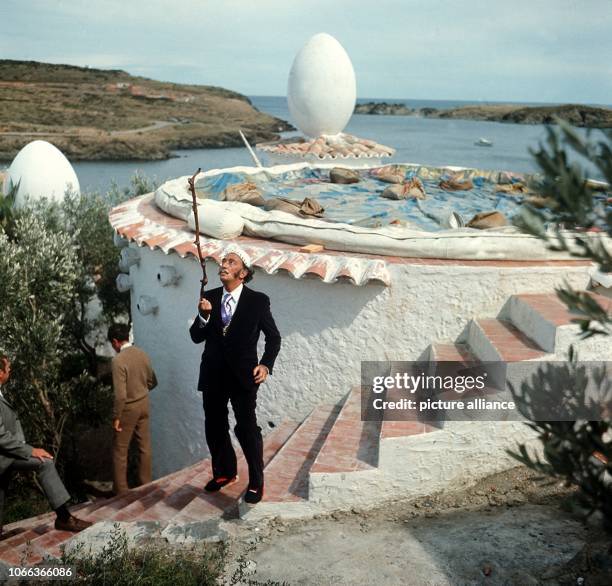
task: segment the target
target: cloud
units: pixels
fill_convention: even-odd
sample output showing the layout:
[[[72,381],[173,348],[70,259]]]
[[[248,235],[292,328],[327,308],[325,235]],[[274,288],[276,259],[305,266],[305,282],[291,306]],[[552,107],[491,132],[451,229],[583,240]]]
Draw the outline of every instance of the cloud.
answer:
[[[107,68],[122,68],[141,75],[173,81],[216,84],[248,93],[272,94],[285,92],[287,75],[295,53],[312,34],[324,31],[334,35],[345,46],[356,68],[360,95],[387,97],[409,97],[417,94],[434,98],[471,96],[482,87],[498,96],[505,93],[531,100],[539,91],[557,101],[585,98],[598,102],[607,101],[612,93],[607,55],[612,54],[612,39],[607,27],[612,4],[609,0],[515,0],[511,3],[480,0],[378,0],[374,3],[345,0],[216,0],[54,0],[3,0],[4,17],[0,22],[0,49],[5,57],[69,63]]]

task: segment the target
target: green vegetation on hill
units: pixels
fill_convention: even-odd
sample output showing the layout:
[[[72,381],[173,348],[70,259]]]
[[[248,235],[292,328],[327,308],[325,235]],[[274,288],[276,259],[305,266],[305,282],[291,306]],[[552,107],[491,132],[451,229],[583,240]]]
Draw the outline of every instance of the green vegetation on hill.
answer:
[[[106,70],[23,61],[0,60],[0,159],[9,160],[27,143],[37,138],[52,142],[73,160],[163,159],[169,157],[173,149],[190,148],[218,148],[242,145],[238,130],[242,129],[251,142],[277,139],[279,131],[291,128],[286,122],[257,111],[245,96],[219,87],[175,84],[136,77],[120,70]]]

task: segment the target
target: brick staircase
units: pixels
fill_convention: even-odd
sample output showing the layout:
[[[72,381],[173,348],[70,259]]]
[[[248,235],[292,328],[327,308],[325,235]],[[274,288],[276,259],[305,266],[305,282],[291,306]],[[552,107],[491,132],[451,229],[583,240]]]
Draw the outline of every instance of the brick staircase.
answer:
[[[87,520],[116,522],[151,521],[159,523],[164,535],[176,537],[186,525],[211,519],[234,519],[240,516],[251,521],[270,516],[305,516],[340,508],[373,505],[386,498],[401,496],[417,496],[472,483],[475,479],[513,465],[505,451],[509,446],[508,437],[522,441],[532,438],[525,425],[515,422],[447,422],[443,428],[416,421],[361,422],[360,387],[355,387],[337,404],[318,405],[301,423],[286,421],[267,435],[264,442],[266,489],[263,502],[249,508],[239,500],[246,488],[247,473],[245,459],[239,459],[239,482],[215,494],[207,494],[201,489],[210,476],[210,461],[204,460],[119,497],[77,506],[78,514]],[[455,342],[433,343],[421,357],[431,362],[442,361],[502,360],[512,362],[565,356],[570,342],[575,342],[576,325],[571,323],[572,317],[554,294],[513,295],[502,309],[498,319],[473,319]],[[36,564],[46,556],[59,556],[61,546],[74,535],[53,529],[53,513],[4,526],[4,534],[9,536],[0,542],[0,560],[8,564]],[[601,360],[612,360],[612,347],[603,340],[591,339],[577,344],[579,351]],[[612,311],[612,300],[593,295],[601,305]]]

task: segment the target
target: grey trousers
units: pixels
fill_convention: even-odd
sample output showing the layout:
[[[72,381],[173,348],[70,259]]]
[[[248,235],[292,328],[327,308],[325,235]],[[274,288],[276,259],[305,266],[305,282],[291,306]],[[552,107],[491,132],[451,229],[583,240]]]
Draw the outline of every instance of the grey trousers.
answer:
[[[27,460],[15,460],[11,465],[0,477],[0,530],[2,526],[3,509],[5,497],[11,477],[14,472],[24,471],[27,472],[32,471],[36,473],[39,482],[53,510],[70,501],[70,497],[57,471],[53,460],[47,459],[41,460],[37,458],[30,458]]]

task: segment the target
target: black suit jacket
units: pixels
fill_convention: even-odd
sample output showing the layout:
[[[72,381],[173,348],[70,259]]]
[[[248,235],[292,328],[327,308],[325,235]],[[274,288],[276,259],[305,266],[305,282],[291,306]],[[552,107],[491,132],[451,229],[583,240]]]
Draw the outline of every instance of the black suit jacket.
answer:
[[[244,286],[236,309],[225,335],[221,318],[221,302],[224,289],[220,287],[205,292],[204,296],[212,305],[211,315],[205,326],[197,315],[189,331],[194,343],[206,342],[201,362],[198,387],[200,391],[223,384],[223,379],[229,369],[238,379],[241,385],[248,390],[255,390],[259,387],[254,381],[253,370],[259,364],[264,364],[272,375],[274,363],[281,346],[281,337],[270,311],[270,301],[267,295]],[[259,362],[257,354],[257,344],[262,331],[265,337],[265,345],[264,354]]]

